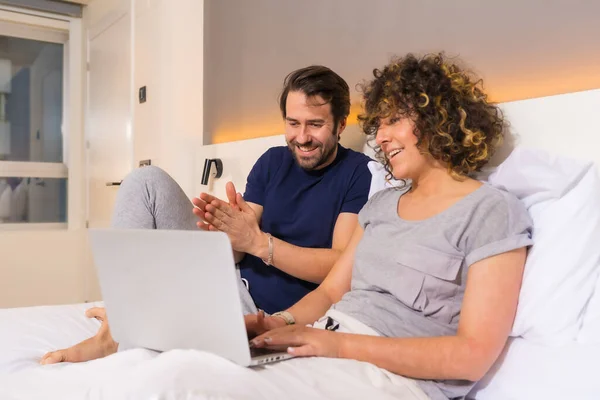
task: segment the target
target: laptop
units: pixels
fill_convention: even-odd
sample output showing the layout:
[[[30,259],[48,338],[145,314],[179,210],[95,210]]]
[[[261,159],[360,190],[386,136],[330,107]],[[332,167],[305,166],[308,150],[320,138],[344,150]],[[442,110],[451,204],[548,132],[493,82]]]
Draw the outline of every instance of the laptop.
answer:
[[[226,233],[217,232],[161,230],[90,229],[90,239],[93,256],[112,334],[116,341],[128,347],[140,347],[158,351],[166,351],[174,349],[194,349],[210,352],[228,359],[242,366],[259,365],[291,358],[290,354],[280,351],[250,348],[245,327],[231,245]]]

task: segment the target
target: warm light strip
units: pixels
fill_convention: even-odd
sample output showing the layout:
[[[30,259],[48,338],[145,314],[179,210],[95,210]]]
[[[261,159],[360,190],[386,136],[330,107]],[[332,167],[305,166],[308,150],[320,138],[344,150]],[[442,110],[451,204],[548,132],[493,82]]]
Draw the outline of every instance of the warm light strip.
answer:
[[[551,86],[543,76],[535,82],[528,80],[526,84],[520,85],[513,80],[509,82],[495,82],[494,87],[499,89],[490,92],[490,99],[501,103],[576,92],[591,89],[600,88],[600,77],[597,71],[583,71],[576,76],[572,76],[564,82],[554,82]],[[277,135],[282,134],[284,128],[282,119],[269,119],[241,128],[230,126],[216,129],[212,136],[211,143],[215,144]],[[358,124],[357,118],[362,109],[358,102],[351,105],[351,111],[347,123],[350,126]]]

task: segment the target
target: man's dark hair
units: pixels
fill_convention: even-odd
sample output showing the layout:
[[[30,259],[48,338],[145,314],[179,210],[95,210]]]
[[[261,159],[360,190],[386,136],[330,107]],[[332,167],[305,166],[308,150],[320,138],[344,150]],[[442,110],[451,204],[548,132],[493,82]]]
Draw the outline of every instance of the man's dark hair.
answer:
[[[334,132],[337,131],[338,123],[349,115],[350,107],[350,96],[349,87],[345,80],[330,69],[324,66],[314,65],[308,67],[302,68],[292,72],[285,78],[282,92],[279,99],[282,116],[286,119],[286,103],[288,95],[290,91],[298,91],[304,93],[309,99],[318,96],[331,105],[331,109],[334,119]]]

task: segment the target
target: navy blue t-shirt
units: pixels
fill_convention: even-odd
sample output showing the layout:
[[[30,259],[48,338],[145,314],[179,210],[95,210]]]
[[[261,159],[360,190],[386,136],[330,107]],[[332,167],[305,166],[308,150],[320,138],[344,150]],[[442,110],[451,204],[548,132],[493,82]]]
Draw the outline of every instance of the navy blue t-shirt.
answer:
[[[358,213],[367,201],[371,182],[371,174],[367,165],[370,160],[366,155],[338,146],[336,158],[331,164],[320,170],[307,171],[298,166],[290,150],[286,147],[275,147],[270,149],[259,158],[248,176],[244,200],[263,206],[261,229],[277,238],[294,245],[309,248],[331,248],[335,223],[340,213]],[[294,277],[272,266],[267,266],[260,258],[247,254],[240,263],[241,275],[248,280],[250,293],[258,308],[262,309],[269,313],[280,311],[290,307],[311,291],[318,285]]]

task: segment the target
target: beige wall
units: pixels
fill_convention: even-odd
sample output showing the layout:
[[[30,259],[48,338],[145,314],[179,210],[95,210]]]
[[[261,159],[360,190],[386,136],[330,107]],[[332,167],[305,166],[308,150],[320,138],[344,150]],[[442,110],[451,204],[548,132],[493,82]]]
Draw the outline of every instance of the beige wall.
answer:
[[[369,75],[373,68],[384,65],[391,54],[445,50],[451,55],[458,55],[484,77],[486,87],[496,101],[508,101],[600,87],[600,22],[600,2],[584,0],[514,0],[496,1],[464,0],[443,1],[431,0],[251,0],[221,0],[205,2],[205,110],[204,129],[205,143],[216,143],[282,133],[282,127],[277,104],[277,97],[283,77],[292,70],[314,63],[327,65],[344,77],[352,87]],[[353,102],[359,102],[356,93]]]
[[[94,26],[99,23],[109,15],[117,10],[121,10],[129,8],[128,0],[93,0],[84,8],[83,17],[87,28]]]
[[[83,231],[66,231],[0,231],[0,253],[2,260],[0,264],[0,308],[49,304],[64,304],[84,301],[86,288],[84,266],[87,262],[85,251],[81,250],[86,246]]]
[[[194,184],[190,172],[193,167],[194,151],[203,144],[203,8],[203,0],[153,0],[148,2],[139,1],[135,3],[134,31],[133,78],[135,90],[143,86],[147,86],[147,101],[141,104],[136,100],[134,106],[133,140],[134,148],[134,160],[152,159],[152,164],[163,168],[172,175],[187,192]]]

